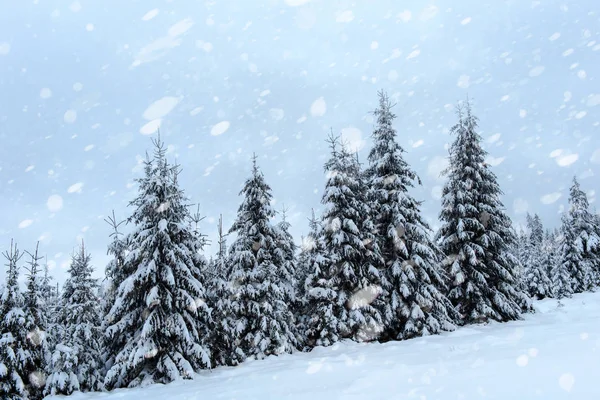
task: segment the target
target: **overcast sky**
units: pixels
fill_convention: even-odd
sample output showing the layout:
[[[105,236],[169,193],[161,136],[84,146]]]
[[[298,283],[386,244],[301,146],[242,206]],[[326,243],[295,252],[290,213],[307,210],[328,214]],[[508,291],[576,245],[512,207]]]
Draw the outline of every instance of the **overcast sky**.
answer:
[[[572,177],[576,174],[593,202],[600,185],[600,5],[597,0],[560,1],[490,0],[435,1],[239,0],[204,1],[164,0],[6,1],[0,7],[0,236],[0,250],[4,252],[13,237],[22,249],[33,249],[37,240],[59,282],[64,279],[71,251],[83,237],[99,276],[105,271],[109,226],[102,220],[114,209],[118,218],[125,218],[133,211],[126,205],[134,198],[144,152],[151,148],[151,136],[159,125],[172,161],[177,158],[183,169],[180,181],[190,198],[201,205],[204,232],[214,237],[219,212],[229,228],[241,199],[237,195],[250,171],[251,152],[256,152],[268,183],[272,186],[278,210],[285,203],[297,239],[305,231],[311,207],[319,208],[324,183],[323,164],[327,155],[325,139],[330,129],[342,133],[366,162],[378,90],[385,88],[396,103],[398,140],[407,151],[407,159],[423,180],[423,186],[414,190],[430,223],[436,225],[447,144],[451,139],[447,129],[455,122],[454,103],[471,96],[492,165],[505,193],[504,204],[516,223],[522,223],[525,211],[538,212],[548,226],[558,224],[560,210],[565,206]]]

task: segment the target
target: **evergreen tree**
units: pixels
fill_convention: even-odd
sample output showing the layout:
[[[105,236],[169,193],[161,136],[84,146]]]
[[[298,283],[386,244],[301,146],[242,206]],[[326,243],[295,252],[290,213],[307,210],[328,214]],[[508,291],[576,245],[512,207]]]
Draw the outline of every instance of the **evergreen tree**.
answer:
[[[102,298],[102,328],[104,333],[112,323],[109,319],[110,311],[117,299],[117,291],[121,283],[134,271],[126,271],[125,267],[132,267],[125,262],[128,250],[126,239],[120,231],[120,227],[125,221],[118,222],[113,211],[111,216],[104,220],[113,228],[110,236],[112,240],[108,247],[107,254],[112,257],[105,269],[104,295]],[[118,353],[123,347],[127,338],[123,335],[110,337],[104,334],[103,358],[104,368],[107,372],[113,366],[116,357]]]
[[[522,227],[517,231],[513,226],[512,232],[516,240],[512,244],[509,251],[514,255],[518,262],[515,274],[515,278],[521,291],[527,292],[527,284],[525,278],[525,270],[527,262],[528,246],[528,236]]]
[[[593,212],[593,226],[596,237],[598,241],[595,245],[591,245],[593,256],[596,260],[595,267],[595,274],[597,278],[596,282],[596,286],[600,286],[600,214]]]
[[[103,372],[102,359],[103,335],[101,324],[101,311],[97,304],[99,300],[97,296],[98,284],[96,279],[92,278],[93,268],[90,263],[90,255],[86,254],[83,241],[80,250],[74,255],[68,272],[69,276],[65,283],[61,297],[60,310],[57,321],[61,329],[59,336],[52,355],[51,372],[46,383],[46,394],[58,394],[69,395],[76,391],[98,391],[102,389]]]
[[[323,225],[316,217],[313,210],[309,225],[310,229],[309,233],[303,242],[303,252],[306,258],[303,263],[306,274],[302,287],[302,298],[303,312],[299,324],[304,334],[304,343],[307,349],[319,346],[329,346],[340,340],[340,323],[335,317],[337,292],[334,279],[331,274],[332,270],[327,255]]]
[[[311,217],[307,218],[309,222],[309,231],[307,235],[301,237],[301,244],[299,248],[297,267],[296,292],[298,300],[297,321],[300,330],[304,332],[305,328],[304,321],[305,323],[307,300],[306,285],[306,281],[310,274],[311,266],[314,262],[314,258],[318,249],[317,241],[322,240],[320,229],[321,225],[315,214],[314,209],[311,209]],[[306,339],[303,333],[303,341]]]
[[[231,284],[226,278],[227,271],[230,270],[228,256],[219,256],[214,261],[213,275],[211,277],[210,293],[209,297],[210,305],[212,309],[212,317],[211,334],[210,338],[212,359],[215,366],[223,365],[230,366],[234,366],[242,363],[247,356],[238,347],[242,327],[237,322],[233,307],[234,291]]]
[[[319,295],[320,289],[318,280],[321,279],[321,283],[325,283],[325,277],[327,262],[325,256],[326,252],[323,233],[323,227],[320,220],[316,216],[313,208],[309,222],[309,233],[303,239],[299,259],[300,276],[299,280],[298,291],[301,302],[301,307],[298,325],[303,337],[304,351],[320,345],[329,346],[340,339],[336,336],[330,337],[327,332],[328,326],[327,319],[323,318],[331,308],[331,301],[325,295],[322,299]]]
[[[25,318],[24,328],[27,332],[27,338],[26,345],[24,350],[30,354],[30,362],[26,367],[25,373],[27,377],[27,388],[30,399],[41,399],[43,396],[43,392],[46,380],[48,349],[46,338],[47,322],[46,305],[43,298],[42,288],[39,273],[40,262],[41,258],[38,254],[39,242],[34,253],[29,253],[30,257],[28,264],[26,277],[27,289],[24,295],[24,303],[23,310]]]
[[[177,171],[167,163],[163,141],[154,139],[155,150],[153,159],[146,161],[144,178],[136,180],[139,184],[139,194],[131,203],[135,210],[129,221],[135,227],[125,240],[129,248],[122,269],[127,275],[118,287],[115,300],[106,318],[110,324],[105,332],[109,340],[114,340],[119,346],[114,362],[105,378],[105,384],[108,389],[169,382],[181,378],[191,378],[196,369],[210,366],[210,355],[198,330],[199,324],[208,319],[208,310],[204,301],[205,296],[204,289],[195,276],[197,245],[196,236],[189,228],[189,213],[183,192],[178,186],[176,177]]]
[[[339,150],[338,138],[331,136],[329,140],[332,155],[325,165],[327,180],[322,202],[326,206],[322,218],[322,238],[325,251],[324,258],[312,265],[307,283],[308,308],[312,310],[307,323],[307,341],[316,345],[327,345],[344,338],[350,338],[356,341],[369,341],[377,338],[383,329],[383,320],[377,298],[381,293],[385,278],[378,267],[381,263],[380,252],[374,239],[372,223],[369,219],[369,210],[366,200],[365,184],[357,161],[343,145]]]
[[[582,279],[582,272],[580,268],[582,261],[581,252],[570,218],[565,214],[563,214],[559,240],[560,245],[559,254],[559,259],[552,272],[552,277],[555,294],[555,297],[559,300],[566,297],[571,297],[575,291],[574,288]]]
[[[230,267],[227,250],[226,237],[229,235],[223,231],[222,214],[219,219],[218,230],[218,251],[216,257],[211,260],[208,276],[208,298],[209,304],[212,310],[212,320],[210,340],[213,365],[217,366],[221,365],[234,366],[240,364],[244,359],[244,354],[240,351],[236,347],[240,332],[232,311],[232,306],[233,292],[231,284],[226,278],[230,273]]]
[[[548,276],[550,283],[549,289],[547,297],[555,297],[556,295],[557,288],[561,286],[560,281],[561,277],[556,283],[554,280],[555,274],[554,276],[555,269],[559,261],[559,251],[560,245],[555,232],[547,230],[545,234],[541,250],[541,264],[545,269],[546,276]],[[559,273],[559,270],[555,271]]]
[[[226,280],[232,283],[233,296],[231,307],[237,333],[234,352],[237,358],[262,358],[274,354],[290,353],[299,346],[296,338],[294,316],[287,302],[292,285],[279,250],[278,232],[270,220],[276,215],[271,206],[271,189],[265,181],[254,156],[252,174],[239,194],[244,196],[242,203],[238,209],[237,217],[229,232],[238,234],[231,246],[229,256],[229,272]]]
[[[389,284],[386,291],[383,312],[385,316],[386,336],[392,339],[406,339],[418,336],[438,333],[443,330],[451,330],[455,328],[453,320],[457,315],[451,303],[443,293],[446,289],[443,272],[439,268],[440,252],[431,240],[431,229],[421,216],[421,203],[412,197],[408,191],[416,184],[421,184],[420,179],[404,159],[404,150],[397,142],[397,134],[392,125],[396,117],[391,110],[392,106],[386,94],[379,92],[379,107],[375,112],[377,123],[373,134],[374,144],[369,155],[369,167],[366,173],[369,181],[370,193],[370,209],[372,218],[375,222],[376,240],[383,256],[385,273]]]
[[[287,209],[282,209],[282,220],[276,225],[277,241],[276,251],[278,258],[282,260],[282,271],[285,276],[285,281],[291,283],[285,286],[285,301],[296,315],[299,305],[296,290],[298,285],[297,280],[297,259],[296,255],[297,249],[293,236],[289,232],[291,225],[287,219]]]
[[[3,254],[7,261],[7,270],[6,283],[0,301],[0,398],[8,400],[20,400],[28,398],[27,373],[29,366],[33,364],[33,358],[27,350],[27,331],[25,327],[25,314],[23,310],[24,300],[20,292],[18,281],[19,269],[18,264],[23,254],[18,249],[16,245],[11,241],[10,249]]]
[[[49,266],[46,259],[43,268],[43,276],[41,280],[40,287],[42,299],[44,306],[44,311],[47,325],[46,328],[46,338],[48,354],[55,344],[54,342],[55,330],[56,329],[55,322],[57,318],[58,307],[59,299],[58,286],[52,283],[53,277],[50,275]]]
[[[458,112],[459,122],[450,130],[456,137],[450,148],[450,164],[446,172],[448,180],[443,189],[442,208],[440,215],[442,226],[438,234],[439,243],[445,255],[449,275],[451,279],[449,297],[462,316],[463,323],[477,323],[491,320],[504,321],[520,319],[521,310],[530,308],[530,302],[526,294],[521,291],[516,278],[519,262],[508,250],[515,239],[511,229],[511,222],[505,211],[500,199],[501,192],[496,177],[485,162],[486,153],[481,147],[481,136],[477,133],[478,121],[471,111],[468,101],[465,107],[459,107]]]
[[[581,190],[579,183],[575,177],[570,190],[569,205],[570,205],[568,217],[572,227],[572,233],[575,237],[576,245],[580,252],[581,261],[578,265],[576,275],[573,282],[573,289],[575,293],[591,290],[600,280],[600,259],[598,259],[595,249],[600,242],[594,224],[595,222],[593,214],[589,211],[589,204],[586,193]]]
[[[46,259],[43,268],[43,278],[42,276],[40,291],[41,289],[42,297],[43,301],[47,308],[47,320],[48,324],[51,324],[53,314],[55,310],[58,299],[58,292],[57,287],[52,282],[54,278],[50,275],[49,266]]]
[[[226,277],[230,274],[230,267],[228,258],[226,238],[228,234],[224,232],[222,216],[220,214],[218,226],[218,250],[215,258],[211,258],[206,275],[207,281],[207,301],[211,310],[210,340],[212,363],[213,367],[222,365],[233,366],[237,365],[243,361],[245,357],[243,353],[237,351],[236,344],[239,334],[232,310],[233,289]]]
[[[200,213],[200,206],[197,204],[197,211],[193,214],[189,214],[187,218],[192,235],[184,238],[184,245],[190,252],[192,264],[188,266],[195,280],[200,283],[202,290],[202,296],[197,298],[194,305],[196,313],[202,317],[197,319],[197,334],[203,346],[207,349],[207,353],[209,360],[205,367],[212,368],[210,345],[211,326],[213,325],[212,316],[212,308],[208,300],[209,294],[208,288],[210,280],[208,276],[210,272],[210,265],[203,253],[203,249],[208,243],[207,235],[203,234],[199,228],[199,224],[204,218]],[[179,175],[178,165],[176,165],[174,171],[174,183],[177,187],[177,179]],[[186,199],[181,191],[179,193],[180,197],[178,202],[184,203]]]
[[[529,234],[525,239],[525,244],[526,252],[524,274],[525,287],[530,297],[540,299],[551,296],[552,290],[552,282],[548,274],[547,265],[544,258],[545,250],[543,246],[544,238],[544,232],[542,223],[540,217],[536,214],[533,216],[527,214],[527,225]]]

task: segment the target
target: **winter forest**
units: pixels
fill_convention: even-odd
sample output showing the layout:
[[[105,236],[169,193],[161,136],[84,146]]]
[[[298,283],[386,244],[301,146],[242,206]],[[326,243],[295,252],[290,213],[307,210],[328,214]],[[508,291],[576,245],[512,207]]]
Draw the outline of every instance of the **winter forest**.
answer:
[[[0,400],[582,400],[600,400],[600,68],[600,0],[376,0],[0,0]]]
[[[379,93],[369,158],[361,161],[333,131],[327,140],[331,155],[323,167],[326,178],[320,213],[308,216],[307,232],[298,246],[290,233],[285,211],[277,212],[271,204],[273,193],[255,156],[249,163],[249,174],[240,193],[240,203],[235,221],[228,230],[219,225],[218,253],[205,255],[206,233],[197,229],[201,210],[193,209],[178,178],[186,169],[168,158],[165,144],[157,132],[145,160],[143,177],[137,180],[137,196],[130,201],[131,214],[121,221],[112,214],[106,219],[113,229],[106,252],[113,258],[106,267],[104,280],[93,279],[93,261],[83,242],[72,258],[64,286],[55,286],[37,246],[24,251],[14,242],[4,254],[7,276],[0,300],[0,394],[3,399],[40,399],[48,395],[130,388],[194,378],[197,372],[295,352],[309,352],[317,346],[331,346],[341,341],[370,342],[400,341],[452,331],[463,325],[520,320],[524,314],[533,312],[532,301],[547,298],[563,299],[593,289],[600,284],[600,216],[595,213],[576,178],[569,191],[569,208],[562,214],[560,229],[548,230],[536,214],[527,216],[527,230],[516,230],[504,209],[501,190],[482,145],[476,112],[469,99],[458,103],[453,127],[439,215],[440,229],[434,232],[421,215],[421,203],[411,192],[420,182],[418,172],[405,161],[405,151],[395,125],[396,112],[386,92]],[[18,284],[19,274],[25,274],[25,289]]]

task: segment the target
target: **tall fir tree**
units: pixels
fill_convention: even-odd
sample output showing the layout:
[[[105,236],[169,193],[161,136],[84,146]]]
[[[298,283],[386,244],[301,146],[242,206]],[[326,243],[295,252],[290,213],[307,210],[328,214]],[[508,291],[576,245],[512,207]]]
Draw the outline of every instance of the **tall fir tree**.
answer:
[[[315,214],[314,209],[311,209],[311,216],[307,218],[309,223],[309,231],[306,235],[302,235],[298,254],[297,269],[296,290],[299,306],[297,313],[297,322],[303,337],[303,341],[306,341],[305,324],[307,316],[306,310],[307,304],[307,297],[306,286],[307,280],[310,274],[312,264],[315,262],[315,258],[320,248],[322,251],[322,246],[319,247],[319,241],[322,241],[321,229],[321,225]]]
[[[303,242],[303,251],[305,259],[303,267],[306,273],[302,287],[302,315],[299,324],[304,335],[305,350],[318,346],[329,346],[340,340],[340,322],[335,316],[337,292],[334,279],[330,274],[332,270],[327,255],[323,225],[315,216],[313,210],[309,225],[309,233]]]
[[[68,271],[69,276],[65,282],[60,302],[60,311],[57,319],[57,323],[61,329],[52,355],[51,372],[46,383],[46,394],[54,395],[58,394],[69,395],[76,391],[86,392],[103,390],[103,344],[102,318],[97,295],[98,283],[92,276],[93,268],[90,262],[90,255],[86,253],[83,241],[81,247],[73,257]]]
[[[554,231],[547,230],[544,235],[541,251],[541,264],[545,267],[545,272],[549,279],[550,283],[549,291],[547,297],[556,298],[556,291],[557,287],[554,281],[554,271],[559,261],[559,250],[560,244],[557,238],[556,232]]]
[[[552,282],[549,275],[545,258],[545,252],[547,249],[544,245],[544,230],[540,217],[536,214],[532,216],[527,213],[527,225],[529,234],[524,239],[524,245],[526,252],[524,263],[524,274],[525,288],[531,298],[543,299],[552,295]]]
[[[237,337],[233,351],[236,357],[249,358],[263,358],[269,355],[293,352],[299,345],[296,337],[294,316],[286,300],[293,284],[290,280],[279,250],[278,231],[271,221],[275,215],[271,203],[272,197],[271,190],[257,164],[256,156],[253,157],[252,176],[246,181],[240,194],[243,198],[235,220],[229,232],[237,235],[230,248],[229,257],[229,273],[226,280],[232,283],[233,297],[231,304],[232,316],[235,320]]]
[[[46,330],[46,339],[48,351],[49,353],[55,344],[54,341],[56,325],[57,313],[59,310],[59,297],[58,284],[53,284],[54,279],[51,275],[48,263],[46,258],[43,268],[43,276],[40,283],[40,288],[45,311],[47,325]]]
[[[287,209],[284,207],[281,212],[281,221],[275,226],[277,233],[277,245],[276,250],[278,258],[282,260],[282,271],[285,275],[285,280],[291,284],[286,286],[285,300],[296,316],[299,306],[297,294],[298,262],[296,254],[297,248],[293,237],[290,232],[291,225],[287,218]]]
[[[518,263],[515,274],[515,279],[521,291],[527,292],[526,283],[524,277],[525,273],[524,269],[526,264],[527,250],[526,245],[528,241],[528,237],[523,228],[524,227],[520,227],[518,231],[513,225],[512,230],[511,228],[513,236],[517,239],[509,246],[509,251],[514,255]]]
[[[119,286],[133,271],[125,271],[126,266],[131,267],[131,264],[125,264],[128,249],[126,238],[120,230],[121,225],[126,221],[118,221],[113,210],[112,215],[104,219],[110,226],[112,230],[110,234],[111,241],[108,246],[107,253],[111,258],[105,269],[104,295],[102,299],[102,328],[104,333],[111,324],[108,318],[111,309],[115,303]],[[104,368],[107,372],[113,366],[116,357],[121,348],[125,345],[126,337],[123,335],[111,337],[104,335],[103,358]]]
[[[397,143],[397,133],[393,126],[393,122],[396,117],[392,111],[392,105],[388,97],[384,92],[379,92],[379,106],[374,113],[377,119],[376,126],[372,136],[374,143],[369,155],[369,167],[366,172],[370,189],[370,208],[371,216],[375,224],[376,240],[383,256],[386,279],[389,284],[385,291],[383,306],[386,329],[385,336],[390,339],[406,339],[423,335],[435,334],[441,331],[455,329],[453,321],[457,315],[450,301],[444,294],[446,290],[445,277],[440,267],[440,252],[431,239],[431,229],[421,216],[421,203],[411,196],[409,189],[422,182],[404,159],[404,149]]]
[[[47,308],[47,323],[51,325],[53,317],[52,316],[55,311],[58,299],[58,291],[57,287],[53,282],[54,279],[50,273],[50,269],[46,258],[43,267],[43,276],[40,283],[42,296],[43,301]]]
[[[332,135],[329,140],[331,155],[325,166],[327,181],[322,200],[325,208],[321,218],[323,227],[321,233],[324,252],[323,257],[311,265],[306,287],[308,307],[311,313],[306,326],[308,343],[315,345],[329,345],[341,339],[348,338],[358,341],[369,341],[378,338],[382,331],[384,323],[378,298],[385,286],[383,274],[379,267],[381,263],[381,256],[373,235],[373,228],[366,197],[365,181],[361,175],[357,160],[343,145],[340,147],[338,138]]]
[[[222,214],[219,219],[218,230],[218,251],[216,257],[211,261],[208,276],[207,296],[211,311],[212,319],[210,339],[212,361],[215,366],[225,365],[234,366],[244,361],[245,355],[237,348],[240,332],[240,327],[237,323],[232,309],[233,291],[231,283],[228,279],[231,270],[227,250],[227,243],[226,238],[228,234],[223,231]]]
[[[208,362],[204,366],[212,368],[210,340],[212,322],[212,309],[208,297],[208,287],[210,280],[208,276],[210,267],[208,260],[205,257],[203,251],[208,242],[207,236],[200,231],[199,224],[204,218],[200,213],[200,205],[197,205],[197,209],[195,213],[189,213],[187,218],[192,235],[183,237],[184,248],[185,246],[190,252],[191,263],[188,267],[193,277],[199,283],[202,290],[202,296],[195,300],[194,306],[196,313],[201,317],[196,319],[196,326],[197,334],[203,347],[207,349]],[[178,178],[180,171],[179,165],[175,165],[174,170],[174,185],[178,187]],[[184,204],[186,201],[182,191],[179,191],[177,202]]]
[[[135,227],[126,239],[129,251],[124,261],[123,270],[127,275],[118,288],[116,298],[107,316],[108,324],[106,335],[120,345],[114,363],[106,375],[105,384],[108,389],[168,382],[182,378],[189,379],[197,369],[210,366],[210,356],[205,340],[198,331],[199,324],[208,319],[209,312],[204,301],[205,296],[204,289],[195,276],[196,235],[189,228],[189,212],[183,192],[178,186],[176,177],[177,171],[166,160],[164,143],[159,139],[153,141],[155,146],[154,157],[146,161],[144,178],[138,179],[139,194],[130,204],[136,209],[128,220]]]
[[[440,214],[442,226],[438,234],[439,243],[446,257],[446,263],[450,281],[449,297],[462,316],[462,323],[486,322],[490,320],[503,321],[519,319],[523,309],[530,309],[529,297],[522,291],[516,277],[519,263],[515,256],[508,250],[515,239],[511,227],[511,222],[505,211],[500,199],[501,191],[496,177],[485,161],[487,153],[481,146],[481,137],[477,132],[478,120],[472,113],[468,100],[465,105],[458,108],[458,123],[452,127],[451,131],[456,137],[450,148],[450,163],[445,173],[447,180],[442,192],[442,210]]]
[[[26,271],[26,290],[24,294],[24,304],[23,309],[25,317],[25,322],[24,327],[27,332],[26,350],[30,355],[30,362],[27,366],[25,373],[27,377],[27,387],[29,395],[29,399],[33,400],[42,398],[47,376],[47,359],[49,354],[49,350],[47,342],[47,311],[43,296],[41,281],[39,273],[41,257],[38,254],[39,242],[34,252],[29,254],[30,258],[27,264]]]
[[[568,217],[572,227],[572,231],[580,253],[581,261],[578,265],[577,272],[573,282],[573,289],[575,293],[590,291],[596,285],[600,283],[600,259],[597,258],[596,247],[600,242],[594,223],[595,223],[594,217],[590,210],[589,204],[586,193],[582,190],[579,183],[574,176],[572,185],[570,189]]]
[[[558,239],[560,245],[559,250],[559,256],[552,272],[552,278],[555,296],[559,300],[566,297],[571,297],[582,278],[581,268],[582,259],[581,252],[574,229],[568,214],[563,214],[561,218],[562,222]]]
[[[25,327],[26,318],[23,309],[24,299],[19,289],[18,277],[19,273],[19,263],[23,255],[18,249],[17,245],[11,241],[10,249],[3,254],[7,261],[7,267],[6,284],[0,300],[0,398],[8,400],[20,400],[27,399],[29,395],[27,386],[28,380],[27,371],[34,360],[28,349],[27,338],[28,333]]]

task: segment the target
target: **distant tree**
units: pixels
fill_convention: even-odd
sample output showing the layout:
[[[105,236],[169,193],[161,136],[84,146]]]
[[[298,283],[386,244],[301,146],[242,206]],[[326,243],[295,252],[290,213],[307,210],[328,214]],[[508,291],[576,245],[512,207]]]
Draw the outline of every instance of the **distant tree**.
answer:
[[[561,286],[559,282],[561,278],[555,284],[554,277],[554,272],[560,260],[560,244],[556,232],[548,230],[544,234],[544,239],[542,243],[541,254],[541,264],[545,267],[545,271],[550,281],[550,289],[547,297],[556,297],[556,291]]]
[[[201,317],[196,319],[196,328],[198,337],[202,346],[207,350],[208,361],[206,364],[203,359],[201,364],[195,367],[196,369],[201,368],[213,368],[211,357],[212,350],[210,345],[211,327],[213,325],[212,316],[212,307],[209,301],[209,291],[208,287],[210,284],[209,272],[210,266],[208,261],[204,255],[204,248],[209,242],[206,235],[200,231],[199,226],[200,222],[204,219],[200,212],[200,207],[198,204],[195,212],[187,217],[192,235],[185,237],[183,241],[185,247],[190,250],[190,257],[192,262],[188,267],[196,281],[199,282],[202,289],[201,297],[196,298],[194,304],[195,311]],[[178,186],[179,167],[177,164],[174,169],[174,184]],[[179,202],[186,203],[186,198],[180,197]]]
[[[57,287],[53,282],[54,278],[50,275],[50,269],[46,259],[43,266],[43,276],[41,282],[41,289],[43,301],[46,306],[47,321],[50,326],[53,320],[53,315],[55,311],[58,299],[58,291]]]
[[[337,306],[336,301],[337,296],[336,283],[331,275],[330,262],[327,256],[323,226],[315,217],[313,212],[310,221],[310,232],[303,242],[303,252],[305,259],[302,264],[306,272],[302,289],[302,316],[299,322],[304,338],[303,342],[307,350],[317,346],[329,346],[340,340],[340,323],[334,316],[334,310]]]
[[[575,276],[573,276],[573,291],[576,293],[593,290],[591,289],[600,282],[600,259],[597,258],[596,247],[600,241],[597,230],[595,226],[595,219],[589,208],[589,204],[586,193],[582,190],[576,178],[574,178],[573,183],[570,189],[568,216],[576,244],[576,246],[580,253],[581,260],[577,267]]]
[[[528,309],[531,304],[526,294],[522,292],[516,277],[518,272],[519,263],[515,256],[510,253],[510,247],[515,239],[511,230],[511,222],[500,199],[501,191],[496,177],[485,161],[486,152],[481,147],[481,137],[477,132],[478,120],[472,113],[469,102],[458,108],[458,123],[452,127],[451,131],[456,137],[450,148],[450,164],[445,174],[448,179],[443,189],[441,218],[442,226],[438,234],[439,243],[447,258],[446,264],[450,280],[449,297],[462,316],[463,323],[477,323],[491,320],[506,321],[519,319],[523,308]]]
[[[530,297],[540,299],[552,296],[552,282],[548,274],[545,253],[548,249],[544,245],[544,232],[542,223],[540,217],[536,214],[533,216],[527,214],[527,224],[529,235],[524,238],[525,242],[524,246],[526,250],[524,274],[525,287]]]
[[[10,249],[3,253],[7,261],[7,268],[6,283],[0,301],[0,398],[8,400],[18,400],[27,399],[29,395],[27,384],[28,380],[27,373],[34,361],[32,355],[28,350],[27,337],[28,333],[25,324],[26,318],[23,310],[24,300],[20,292],[18,283],[19,269],[18,264],[23,255],[18,249],[16,244],[11,241]]]
[[[376,300],[382,290],[384,276],[378,267],[381,263],[381,256],[373,235],[373,229],[366,200],[366,185],[360,173],[360,168],[356,159],[344,146],[339,147],[339,138],[332,135],[329,139],[331,154],[325,165],[327,180],[322,200],[325,210],[321,218],[322,229],[319,233],[322,243],[323,253],[318,252],[311,265],[306,283],[308,317],[306,322],[307,338],[308,343],[314,345],[329,345],[343,338],[350,338],[356,341],[368,341],[378,338],[383,328],[383,319]]]
[[[128,251],[127,237],[119,230],[121,226],[126,221],[118,221],[113,210],[112,215],[105,219],[112,229],[110,236],[112,240],[108,247],[107,253],[112,257],[105,269],[105,274],[104,295],[102,301],[102,328],[104,333],[112,323],[110,319],[110,311],[117,299],[118,288],[132,271],[125,270],[126,267],[132,268],[132,265],[126,262]],[[103,358],[104,368],[107,372],[114,365],[115,359],[119,352],[123,347],[127,338],[123,335],[110,337],[104,334]]]
[[[210,341],[212,361],[214,366],[226,365],[234,366],[244,361],[246,355],[237,348],[240,332],[232,309],[233,291],[232,286],[227,278],[231,270],[227,250],[226,238],[228,234],[224,232],[223,227],[222,215],[220,214],[218,226],[218,251],[216,256],[209,264],[209,271],[207,275],[207,297],[211,311]]]
[[[528,246],[527,244],[529,239],[523,227],[520,227],[518,231],[513,226],[512,233],[516,239],[509,247],[509,252],[517,259],[518,263],[515,274],[515,278],[521,291],[527,292],[527,284],[525,278],[525,270],[527,262]]]
[[[228,262],[228,275],[225,279],[232,284],[233,297],[231,301],[231,312],[235,322],[237,337],[233,351],[237,358],[261,358],[275,354],[289,353],[298,347],[294,316],[287,302],[288,296],[293,286],[279,249],[279,232],[270,220],[276,215],[271,206],[271,190],[257,164],[256,157],[254,157],[251,177],[246,181],[241,192],[243,199],[234,222],[229,232],[237,235],[230,248]]]
[[[86,392],[91,391],[100,391],[103,387],[103,364],[102,360],[103,334],[101,323],[101,312],[97,295],[98,285],[97,280],[92,278],[93,268],[90,263],[90,255],[86,253],[83,242],[77,253],[73,255],[68,277],[64,285],[57,322],[60,326],[61,330],[52,355],[51,372],[46,383],[46,394],[54,395],[58,394],[69,395],[76,391]]]
[[[600,286],[600,214],[593,213],[593,225],[595,233],[595,237],[598,239],[598,243],[590,243],[593,255],[596,261],[595,266],[595,274],[597,278],[596,286]]]
[[[285,286],[285,300],[296,316],[299,305],[299,301],[297,296],[298,278],[298,262],[296,254],[298,247],[295,243],[294,239],[290,232],[291,225],[287,218],[287,209],[284,207],[281,212],[281,221],[275,226],[277,233],[277,244],[276,251],[278,256],[282,261],[282,271],[285,275],[285,281],[291,283]]]
[[[311,216],[307,218],[308,220],[309,232],[301,237],[301,243],[299,248],[298,263],[298,275],[296,291],[301,302],[304,302],[306,293],[305,289],[306,280],[309,274],[310,266],[312,262],[312,256],[317,247],[317,242],[322,236],[322,226],[319,219],[316,216],[314,209],[311,209]]]
[[[581,282],[582,276],[580,267],[582,262],[581,251],[572,225],[570,219],[567,214],[563,214],[559,238],[560,247],[559,252],[559,258],[552,272],[552,278],[555,296],[559,300],[566,297],[571,297],[574,292],[574,286],[576,286],[577,282]]]
[[[42,289],[41,280],[39,274],[41,257],[38,254],[39,242],[34,252],[29,254],[30,258],[26,268],[26,290],[24,294],[24,303],[23,310],[25,318],[24,328],[27,332],[27,338],[26,345],[24,350],[30,354],[30,362],[26,365],[27,387],[30,399],[42,399],[46,381],[47,361],[49,350],[46,338],[47,332],[47,319],[46,306]]]

